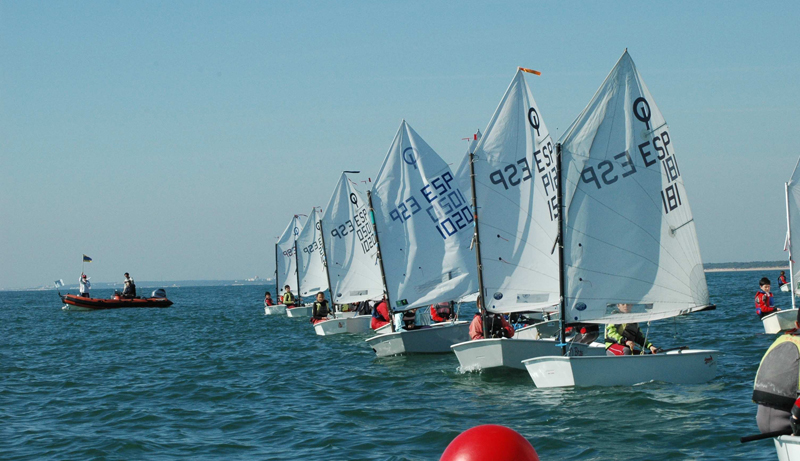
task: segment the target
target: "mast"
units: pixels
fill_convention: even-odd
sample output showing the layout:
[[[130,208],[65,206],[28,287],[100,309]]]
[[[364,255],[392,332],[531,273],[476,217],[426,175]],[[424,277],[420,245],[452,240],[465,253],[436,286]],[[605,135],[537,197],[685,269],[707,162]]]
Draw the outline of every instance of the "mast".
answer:
[[[484,338],[488,338],[489,333],[486,318],[486,313],[484,295],[484,286],[480,245],[478,218],[478,212],[475,181],[474,158],[474,153],[470,152],[469,156],[470,166],[471,194],[473,209],[473,222],[475,229],[475,235],[476,261],[477,265],[479,289],[478,304],[481,316]]]
[[[371,191],[367,191],[368,202],[370,213],[370,218],[373,228],[373,233],[376,241],[377,253],[376,253],[380,268],[386,301],[389,314],[389,320],[392,332],[395,332],[394,316],[394,312],[391,306],[387,282],[386,281],[385,273],[380,246],[378,235],[377,228],[371,196]]]
[[[299,271],[299,262],[297,246],[297,236],[295,233],[294,238],[294,247],[295,265],[297,285],[297,290],[298,294],[297,296],[298,300],[302,305],[302,299],[300,286]],[[295,227],[297,220],[297,216],[295,216],[294,220]]]
[[[276,242],[275,247],[275,273],[276,293],[276,297],[275,301],[278,305],[280,296],[279,279],[279,265],[278,267],[279,259],[279,252],[278,245]]]
[[[790,289],[792,305],[792,309],[795,309],[795,287],[793,277],[793,266],[792,251],[791,230],[790,211],[789,202],[789,185],[788,181],[785,185],[786,213],[787,221],[787,247],[789,254],[790,284],[791,284]]]
[[[562,355],[566,356],[567,352],[567,345],[565,336],[566,332],[565,322],[566,316],[565,279],[564,250],[564,243],[563,239],[564,231],[564,222],[563,218],[565,208],[563,204],[562,158],[562,148],[561,143],[556,143],[556,176],[558,183],[557,191],[558,213],[558,233],[557,240],[559,263],[559,286],[560,308],[560,317],[559,324]]]
[[[329,287],[329,292],[331,296],[331,308],[333,309],[335,306],[333,300],[333,295],[332,288],[328,266],[327,252],[325,247],[325,243],[324,234],[322,226],[322,220],[320,219],[316,224],[317,228],[320,232],[320,238],[322,243],[322,247],[324,262],[325,271],[327,280]]]

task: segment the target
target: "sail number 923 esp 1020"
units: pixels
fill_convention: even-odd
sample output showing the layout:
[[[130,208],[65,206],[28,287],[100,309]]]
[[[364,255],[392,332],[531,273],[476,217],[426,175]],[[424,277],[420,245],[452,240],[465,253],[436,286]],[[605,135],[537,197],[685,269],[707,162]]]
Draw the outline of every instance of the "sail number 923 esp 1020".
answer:
[[[435,225],[436,230],[443,239],[447,239],[472,223],[473,219],[468,203],[463,194],[454,182],[453,174],[448,171],[434,178],[426,185],[420,189],[421,199],[417,199],[413,194],[399,203],[394,209],[390,210],[389,215],[393,221],[405,223],[414,215],[423,210],[423,205],[425,211]]]

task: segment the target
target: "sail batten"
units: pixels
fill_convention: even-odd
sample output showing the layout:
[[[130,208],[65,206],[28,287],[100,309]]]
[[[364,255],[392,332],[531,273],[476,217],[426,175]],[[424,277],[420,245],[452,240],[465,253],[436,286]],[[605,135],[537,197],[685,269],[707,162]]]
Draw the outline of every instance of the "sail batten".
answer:
[[[620,323],[646,321],[672,317],[709,305],[709,297],[694,222],[669,128],[626,50],[590,102],[571,126],[561,141],[564,166],[565,204],[565,246],[566,318],[567,322]]]

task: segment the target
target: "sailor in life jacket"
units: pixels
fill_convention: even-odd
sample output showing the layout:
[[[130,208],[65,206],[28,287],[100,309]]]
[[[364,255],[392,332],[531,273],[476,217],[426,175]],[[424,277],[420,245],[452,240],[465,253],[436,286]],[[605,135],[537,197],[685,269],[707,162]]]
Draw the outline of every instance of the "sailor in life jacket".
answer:
[[[283,288],[285,289],[284,293],[282,297],[283,304],[284,304],[288,307],[294,307],[295,305],[295,298],[291,291],[290,292],[290,287],[291,286],[287,285]]]
[[[774,306],[773,294],[770,292],[771,284],[769,279],[765,277],[759,280],[760,289],[755,296],[755,306],[757,315],[761,318],[780,310]]]
[[[643,349],[649,349],[651,353],[656,354],[658,349],[650,342],[646,340],[645,335],[641,332],[637,323],[631,323],[627,324],[610,324],[606,326],[605,333],[605,339],[606,355],[612,356],[627,355],[632,355],[637,345]],[[627,313],[631,312],[632,304],[617,304],[617,308],[620,313]]]
[[[325,298],[324,292],[318,292],[316,296],[316,300],[313,304],[312,310],[311,323],[315,324],[327,320],[328,316],[333,312],[329,309],[327,300]]]
[[[762,433],[777,431],[783,431],[787,434],[791,433],[790,417],[795,413],[800,417],[800,410],[794,411],[800,391],[800,329],[800,322],[796,321],[795,328],[778,337],[767,350],[762,359],[755,377],[752,401],[758,405],[756,418],[759,429]]]
[[[136,298],[136,288],[134,280],[128,275],[130,274],[126,272],[124,275],[123,289],[122,296],[126,298]]]
[[[385,298],[374,306],[372,312],[371,327],[374,331],[390,323],[390,315],[388,309],[388,305]]]
[[[779,287],[780,287],[788,283],[785,275],[785,271],[781,271],[778,279],[779,283]]]
[[[488,330],[489,338],[512,338],[515,332],[514,327],[507,322],[503,315],[490,313],[486,312],[486,321]],[[471,340],[484,339],[483,328],[483,324],[480,312],[475,315],[470,325],[469,330]]]
[[[274,306],[274,303],[272,299],[271,294],[268,290],[265,294],[264,302],[265,306]]]
[[[449,321],[455,318],[455,313],[453,307],[453,301],[449,302],[443,302],[436,304],[430,306],[430,312],[431,318],[433,322],[444,322]]]
[[[403,329],[407,330],[413,330],[419,328],[419,327],[416,323],[417,308],[402,312],[402,317]]]

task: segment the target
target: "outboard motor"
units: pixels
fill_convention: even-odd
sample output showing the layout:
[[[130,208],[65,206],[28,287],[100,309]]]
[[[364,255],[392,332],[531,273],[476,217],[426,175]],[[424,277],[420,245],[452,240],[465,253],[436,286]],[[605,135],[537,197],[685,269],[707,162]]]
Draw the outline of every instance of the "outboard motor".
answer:
[[[166,291],[162,288],[158,288],[152,292],[152,296],[150,297],[157,298],[166,298]]]

